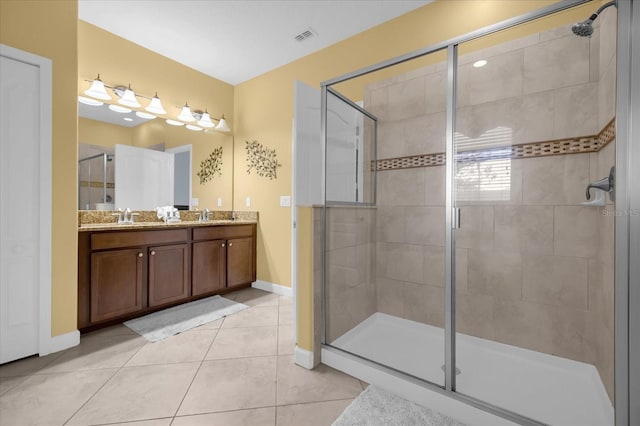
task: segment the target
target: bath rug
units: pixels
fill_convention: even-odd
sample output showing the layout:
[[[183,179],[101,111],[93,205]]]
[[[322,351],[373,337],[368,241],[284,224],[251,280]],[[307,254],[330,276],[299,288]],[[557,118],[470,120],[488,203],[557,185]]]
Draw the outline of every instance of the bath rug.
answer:
[[[147,340],[151,342],[156,342],[198,326],[224,317],[248,308],[248,306],[219,296],[213,296],[211,297],[180,305],[160,311],[138,318],[124,322],[124,325],[142,336]]]
[[[466,424],[425,407],[421,406],[375,386],[370,385],[351,403],[331,426],[466,426]]]

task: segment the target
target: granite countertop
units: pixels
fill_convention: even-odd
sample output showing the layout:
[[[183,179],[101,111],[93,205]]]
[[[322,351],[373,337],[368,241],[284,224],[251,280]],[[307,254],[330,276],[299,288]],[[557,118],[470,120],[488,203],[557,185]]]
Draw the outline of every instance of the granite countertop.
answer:
[[[108,211],[78,211],[78,232],[97,231],[120,230],[151,229],[163,229],[179,227],[195,227],[210,226],[233,225],[254,224],[258,223],[258,212],[248,212],[214,211],[210,212],[211,218],[205,222],[201,222],[197,220],[199,212],[193,211],[181,211],[182,221],[164,223],[162,220],[158,219],[155,211],[135,211],[136,215],[134,223],[122,224],[118,224],[114,215],[118,212]]]
[[[82,224],[77,230],[81,232],[94,231],[121,230],[144,229],[165,229],[179,227],[190,227],[211,226],[232,225],[257,224],[257,220],[211,220],[206,222],[190,221],[171,222],[166,224],[163,222],[135,222],[131,224],[103,223]]]

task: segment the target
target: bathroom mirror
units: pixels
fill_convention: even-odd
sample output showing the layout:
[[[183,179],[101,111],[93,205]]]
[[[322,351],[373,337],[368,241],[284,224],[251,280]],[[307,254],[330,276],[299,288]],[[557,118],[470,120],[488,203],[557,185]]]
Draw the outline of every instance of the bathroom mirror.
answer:
[[[182,126],[178,127],[168,125],[163,118],[142,119],[133,112],[119,113],[109,110],[107,103],[100,106],[90,106],[79,102],[79,155],[78,172],[79,180],[78,209],[110,210],[118,206],[123,207],[118,201],[118,188],[115,184],[115,170],[118,159],[114,149],[116,144],[175,153],[181,160],[175,162],[176,167],[182,169],[183,173],[176,172],[176,179],[180,181],[178,185],[174,185],[177,191],[182,188],[181,194],[167,198],[175,199],[174,205],[184,209],[192,208],[217,210],[232,210],[233,140],[232,136],[208,130],[194,132]],[[153,210],[157,205],[143,205],[138,209]],[[185,168],[191,168],[185,174]],[[139,199],[144,199],[141,192]]]

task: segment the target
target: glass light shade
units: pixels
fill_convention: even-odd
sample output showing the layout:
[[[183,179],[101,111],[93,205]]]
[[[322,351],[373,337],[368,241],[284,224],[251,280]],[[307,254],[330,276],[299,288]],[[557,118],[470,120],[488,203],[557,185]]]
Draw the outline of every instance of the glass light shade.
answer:
[[[84,104],[92,106],[100,106],[104,104],[103,102],[98,100],[89,98],[82,96],[78,96],[78,101]]]
[[[125,106],[138,108],[141,106],[139,102],[137,100],[134,92],[131,88],[130,86],[124,91],[124,95],[117,102]]]
[[[174,126],[182,126],[185,124],[182,122],[170,119],[166,119],[168,120],[165,120],[167,124]]]
[[[124,117],[123,119],[126,121],[131,122],[134,120],[130,117]]]
[[[98,99],[105,100],[112,100],[111,96],[106,92],[104,84],[99,78],[99,74],[98,76],[92,83],[91,87],[84,92],[88,96]]]
[[[136,116],[137,116],[144,119],[155,119],[156,117],[155,115],[140,111],[137,111],[135,112]]]
[[[205,111],[200,119],[197,124],[202,127],[207,128],[211,128],[215,126],[215,125],[211,120],[210,115]]]
[[[118,105],[112,104],[110,104],[108,108],[113,111],[115,112],[122,113],[128,113],[132,112],[132,110],[128,108],[122,107]]]
[[[204,129],[201,127],[190,124],[188,124],[187,123],[186,128],[193,131],[201,131]]]
[[[230,129],[223,115],[223,118],[221,118],[218,124],[214,129],[222,132],[230,132],[231,129]]]
[[[194,116],[192,114],[188,105],[189,104],[184,104],[186,105],[182,107],[182,110],[180,114],[179,114],[177,118],[185,122],[192,122],[196,120]]]
[[[157,92],[153,98],[152,97],[150,104],[144,109],[147,111],[156,114],[165,115],[166,111],[163,107],[157,94]]]

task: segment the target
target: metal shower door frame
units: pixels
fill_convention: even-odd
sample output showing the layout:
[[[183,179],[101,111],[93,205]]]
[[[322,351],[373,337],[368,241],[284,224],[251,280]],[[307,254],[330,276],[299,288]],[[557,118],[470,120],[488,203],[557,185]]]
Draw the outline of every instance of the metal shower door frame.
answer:
[[[455,223],[454,196],[455,192],[454,143],[458,46],[463,43],[523,24],[592,1],[588,0],[564,0],[544,8],[488,26],[458,37],[339,76],[321,83],[321,134],[323,146],[327,144],[327,94],[331,86],[340,83],[439,51],[447,50],[446,172],[445,193],[446,198],[445,277],[445,387],[438,385],[331,346],[326,340],[326,203],[323,210],[323,230],[322,331],[322,346],[329,350],[337,350],[370,366],[523,425],[540,426],[540,422],[472,397],[456,392],[455,373],[456,364],[455,289]],[[616,216],[615,335],[615,426],[629,426],[631,420],[640,422],[640,366],[636,359],[640,358],[640,340],[637,336],[630,339],[630,332],[640,336],[640,326],[630,324],[630,318],[640,321],[640,254],[640,216],[626,215]],[[617,106],[616,113],[616,168],[618,172],[618,198],[616,207],[631,213],[634,206],[640,211],[640,185],[630,186],[631,182],[640,182],[640,167],[630,167],[631,162],[640,165],[640,82],[631,80],[631,75],[640,75],[640,0],[618,0]],[[636,56],[631,54],[635,48]]]

